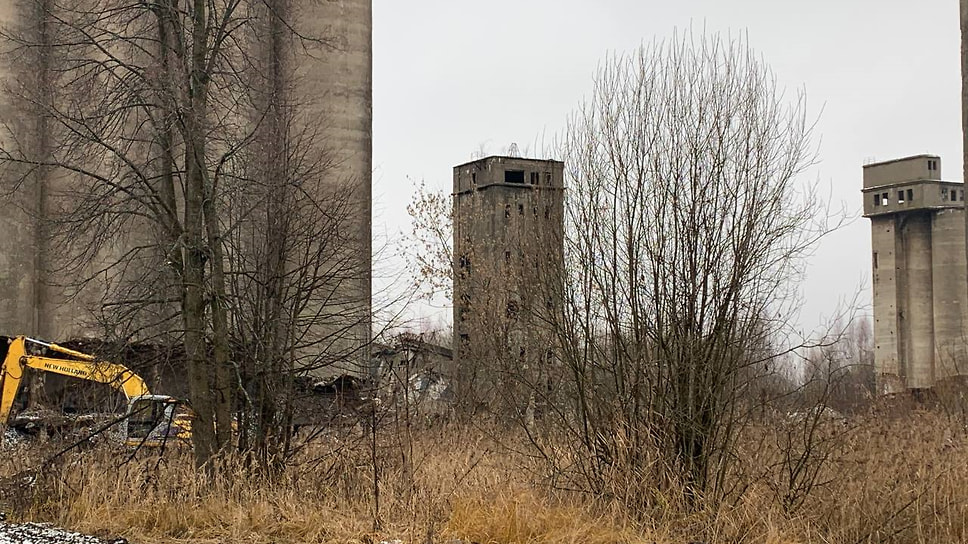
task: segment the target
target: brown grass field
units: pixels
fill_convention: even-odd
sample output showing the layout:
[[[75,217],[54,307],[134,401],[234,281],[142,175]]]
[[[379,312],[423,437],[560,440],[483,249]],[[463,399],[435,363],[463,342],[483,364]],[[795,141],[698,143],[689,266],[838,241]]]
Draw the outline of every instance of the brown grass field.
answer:
[[[229,463],[217,478],[204,477],[192,469],[188,451],[169,451],[161,461],[156,455],[140,455],[125,463],[126,452],[107,446],[67,453],[42,469],[54,444],[7,447],[7,462],[0,470],[1,505],[13,520],[48,521],[73,530],[103,536],[123,536],[133,543],[269,542],[370,543],[393,539],[411,543],[463,541],[481,543],[771,543],[968,542],[968,435],[963,424],[940,413],[920,411],[887,420],[868,417],[850,421],[829,449],[830,455],[814,487],[801,503],[784,509],[778,490],[783,479],[773,467],[780,442],[768,432],[752,433],[740,453],[737,490],[716,507],[686,510],[671,491],[652,490],[648,504],[631,507],[619,499],[551,488],[541,466],[495,442],[490,432],[447,428],[417,432],[406,444],[396,435],[381,438],[377,455],[379,474],[379,520],[376,524],[372,456],[366,442],[347,436],[319,441],[284,472],[272,479],[246,477],[244,467]]]

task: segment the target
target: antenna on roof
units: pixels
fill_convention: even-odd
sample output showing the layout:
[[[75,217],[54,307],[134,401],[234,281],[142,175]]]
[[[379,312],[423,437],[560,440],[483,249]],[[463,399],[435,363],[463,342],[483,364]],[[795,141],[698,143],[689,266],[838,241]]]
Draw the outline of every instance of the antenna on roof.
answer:
[[[512,142],[508,149],[508,156],[516,158],[520,158],[520,152],[518,146],[516,142]]]

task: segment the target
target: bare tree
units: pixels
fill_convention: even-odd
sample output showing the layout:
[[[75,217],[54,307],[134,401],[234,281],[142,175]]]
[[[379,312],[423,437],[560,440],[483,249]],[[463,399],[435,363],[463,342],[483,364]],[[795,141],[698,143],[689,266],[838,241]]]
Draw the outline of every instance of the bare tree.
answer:
[[[793,313],[795,286],[804,259],[817,239],[830,229],[820,200],[797,180],[813,158],[803,92],[788,103],[770,71],[742,40],[688,34],[603,62],[591,97],[572,117],[560,143],[568,180],[566,255],[560,311],[552,316],[565,373],[556,436],[578,446],[568,468],[601,493],[607,474],[619,470],[633,481],[647,481],[659,466],[665,481],[680,482],[691,501],[721,494],[737,429],[748,412],[743,406],[753,376],[779,352],[793,347],[778,342],[789,335],[789,317]],[[549,443],[541,455],[560,461]]]

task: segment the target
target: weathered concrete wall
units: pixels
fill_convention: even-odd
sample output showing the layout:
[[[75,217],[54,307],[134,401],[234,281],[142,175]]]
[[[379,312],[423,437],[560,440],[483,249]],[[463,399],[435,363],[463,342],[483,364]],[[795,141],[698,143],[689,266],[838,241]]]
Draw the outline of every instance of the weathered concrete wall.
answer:
[[[0,314],[0,331],[10,334],[20,331],[28,331],[33,321],[34,255],[34,231],[33,222],[28,212],[31,208],[30,201],[24,191],[13,185],[12,174],[4,173],[6,178],[0,200],[0,264],[0,306],[4,307]],[[15,23],[16,15],[13,2],[0,2],[0,24],[7,26]],[[0,104],[0,117],[4,121],[20,125],[19,111],[10,104]],[[0,67],[0,78],[5,86],[16,84],[16,76],[4,62]],[[4,146],[12,145],[14,135],[3,132],[0,137]]]
[[[942,380],[958,375],[968,375],[968,367],[965,363],[966,355],[965,325],[968,320],[968,273],[965,250],[965,218],[963,210],[947,209],[933,213],[932,238],[932,249],[934,332],[936,348],[934,380]]]
[[[346,0],[319,2],[308,0],[296,0],[294,7],[294,20],[308,36],[319,38],[324,44],[305,43],[301,53],[297,53],[295,81],[297,98],[306,101],[301,105],[315,116],[319,139],[327,146],[328,160],[332,163],[331,180],[350,196],[356,219],[347,253],[355,261],[353,277],[339,287],[346,291],[341,297],[346,307],[345,314],[352,322],[341,343],[359,347],[345,370],[362,373],[373,371],[369,345],[371,340],[372,262],[372,0]]]
[[[558,279],[563,257],[563,162],[512,157],[490,157],[454,167],[453,186],[455,195],[454,248],[456,276],[454,280],[454,353],[459,368],[471,356],[480,358],[491,352],[496,357],[510,353],[512,358],[538,360],[552,347],[534,315],[543,311],[551,282]]]
[[[60,290],[51,286],[52,248],[42,220],[50,203],[48,197],[56,183],[63,183],[63,176],[57,176],[48,169],[7,164],[2,171],[0,213],[0,226],[6,239],[0,249],[0,298],[8,309],[0,313],[0,330],[5,334],[25,334],[51,337],[66,328],[59,318],[66,314]],[[39,45],[33,48],[5,49],[2,65],[4,85],[16,96],[28,91],[33,99],[43,104],[56,99],[53,87],[52,55],[50,49]],[[48,160],[53,133],[50,125],[37,114],[39,108],[24,100],[11,100],[0,103],[0,121],[5,129],[2,137],[6,149],[17,149],[37,161]],[[4,28],[15,29],[36,44],[44,44],[44,19],[37,4],[0,1],[0,18]]]
[[[890,214],[923,208],[960,208],[964,201],[964,187],[962,183],[938,181],[917,180],[873,188],[864,190],[864,215],[869,217],[877,215]]]
[[[898,321],[902,358],[907,386],[911,388],[925,388],[933,386],[934,350],[934,326],[932,268],[932,227],[931,213],[908,213],[900,219],[898,232],[900,243],[899,264],[897,280],[898,290]]]
[[[863,169],[863,185],[865,189],[878,186],[918,180],[941,180],[941,169],[940,156],[925,154],[865,165]]]
[[[875,359],[878,373],[882,378],[877,379],[881,394],[903,390],[903,369],[900,363],[899,349],[897,300],[898,299],[896,275],[897,267],[895,243],[895,220],[893,216],[871,218],[872,240],[873,296]]]

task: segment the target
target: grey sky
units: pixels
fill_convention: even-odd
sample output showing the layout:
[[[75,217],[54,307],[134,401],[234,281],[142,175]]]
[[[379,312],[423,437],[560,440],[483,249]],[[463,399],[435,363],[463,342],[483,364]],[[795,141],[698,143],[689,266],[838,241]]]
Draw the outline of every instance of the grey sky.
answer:
[[[961,180],[961,155],[958,2],[954,0],[816,0],[809,2],[774,0],[688,0],[653,2],[625,0],[494,0],[488,1],[374,0],[374,234],[394,238],[410,229],[406,208],[413,187],[407,177],[449,190],[452,166],[466,161],[482,146],[494,153],[516,141],[523,150],[543,137],[548,141],[589,90],[598,62],[610,51],[630,51],[642,43],[671,37],[676,29],[748,35],[749,44],[764,58],[790,93],[803,86],[812,112],[820,116],[815,143],[819,145],[819,162],[810,174],[858,216],[861,206],[861,167],[865,160],[884,160],[925,152],[940,154],[944,179]],[[801,323],[811,327],[862,286],[862,303],[870,299],[870,231],[867,219],[860,218],[824,241],[809,262]],[[385,270],[401,265],[392,260],[374,264]],[[418,313],[434,314],[429,307]]]

